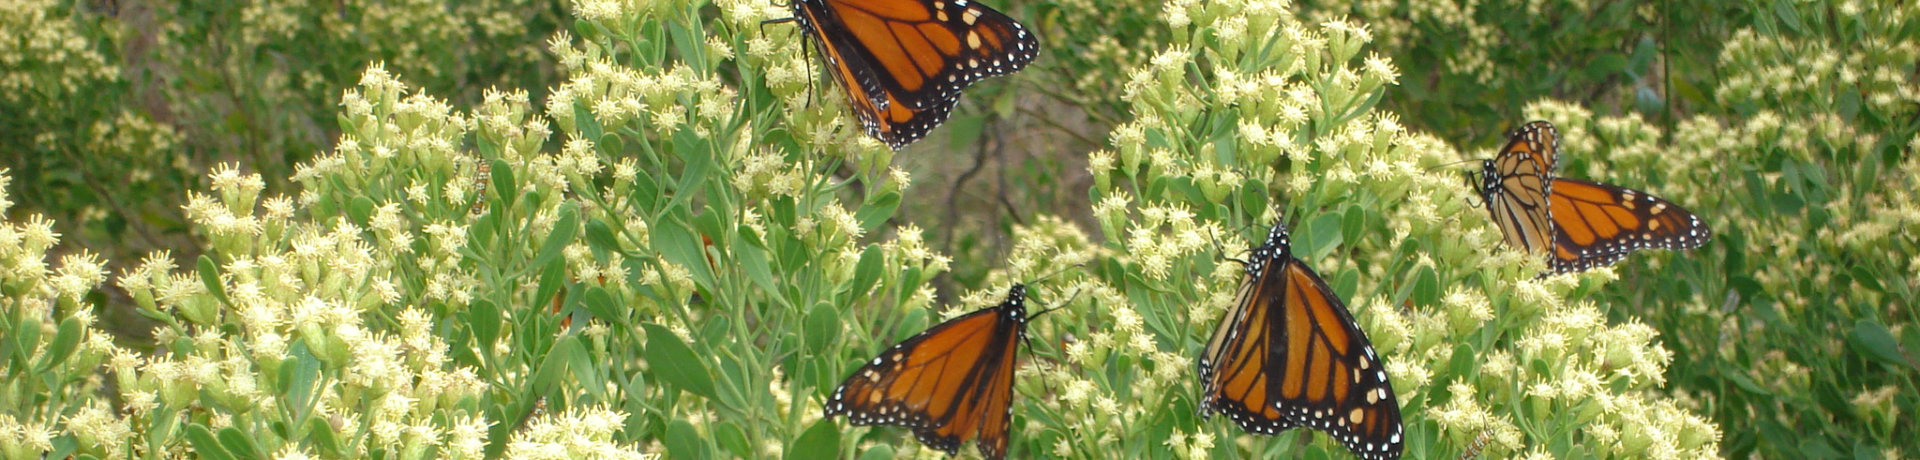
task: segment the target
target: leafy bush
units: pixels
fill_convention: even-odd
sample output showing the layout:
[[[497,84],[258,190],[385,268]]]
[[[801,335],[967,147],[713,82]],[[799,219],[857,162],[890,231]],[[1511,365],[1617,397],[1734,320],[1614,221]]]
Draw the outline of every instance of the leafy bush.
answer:
[[[239,103],[273,122],[161,128],[115,102],[74,97],[99,89],[126,91],[110,55],[32,47],[19,54],[42,62],[5,75],[36,91],[7,102],[53,117],[35,152],[76,152],[78,161],[8,159],[14,171],[133,175],[156,164],[193,172],[163,152],[203,140],[200,129],[263,135],[237,148],[272,152],[146,191],[186,199],[180,217],[200,243],[154,254],[112,279],[104,261],[85,250],[49,268],[55,223],[34,215],[0,224],[0,452],[7,456],[627,457],[934,456],[901,429],[849,427],[819,406],[844,376],[876,351],[947,317],[996,304],[1009,284],[1032,283],[1041,306],[1064,308],[1034,321],[1016,384],[1013,456],[1345,456],[1325,435],[1248,436],[1228,422],[1195,417],[1195,358],[1241,279],[1231,262],[1276,220],[1291,224],[1296,252],[1336,289],[1385,356],[1406,421],[1409,457],[1898,457],[1916,447],[1901,409],[1915,406],[1916,6],[1860,16],[1859,5],[1722,4],[1698,10],[1390,3],[1311,8],[1302,21],[1285,1],[1042,2],[1008,7],[1044,35],[1037,68],[980,85],[968,98],[1003,115],[1020,90],[1084,113],[1093,128],[1084,209],[1039,208],[1026,223],[977,222],[963,228],[1010,235],[1010,250],[944,254],[902,215],[918,174],[862,133],[796,31],[760,23],[789,12],[762,1],[574,2],[577,22],[544,43],[562,77],[474,95],[460,75],[497,75],[485,60],[539,74],[500,12],[524,6],[349,5],[365,28],[275,28],[332,10],[168,10],[179,17],[218,18],[166,26],[181,44],[209,29],[236,34],[207,40],[248,45],[178,82],[206,81],[293,47],[310,70],[241,77]],[[1568,175],[1645,188],[1706,216],[1717,234],[1708,247],[1680,254],[1636,254],[1618,267],[1534,281],[1543,263],[1502,248],[1456,163],[1489,156],[1510,122],[1546,118],[1561,126]],[[124,292],[133,309],[158,325],[148,344],[116,344],[98,323],[95,291]],[[65,9],[34,2],[0,14],[0,28],[92,37],[49,20]],[[322,112],[341,131],[330,149],[310,134],[259,128]],[[376,53],[426,89],[411,89],[381,65],[365,70],[331,117],[331,89]],[[1700,14],[1700,31],[1649,38],[1631,30]],[[963,112],[947,129],[959,144],[993,123]],[[67,214],[112,193],[34,199]],[[1014,186],[1063,187],[1075,172],[1038,172]],[[1497,32],[1434,48],[1432,37],[1465,29]],[[288,168],[275,145],[325,151]],[[119,135],[75,128],[114,112]],[[70,191],[36,175],[20,188],[35,193]],[[96,169],[114,151],[133,159],[114,169]],[[1120,32],[1150,45],[1119,47],[1111,36]],[[1515,21],[1513,11],[1539,11],[1537,22]]]
[[[70,2],[23,0],[0,6],[0,34],[6,42],[0,57],[0,158],[26,186],[16,192],[25,207],[47,213],[70,238],[115,260],[131,262],[147,251],[173,247],[194,256],[192,234],[177,198],[207,186],[202,177],[216,163],[239,161],[266,174],[268,191],[284,191],[295,164],[331,147],[340,130],[335,117],[339,96],[370,63],[385,60],[432,90],[471,106],[489,86],[541,88],[552,80],[552,64],[540,58],[541,41],[560,24],[560,2],[499,0],[462,1],[214,2]]]
[[[1675,200],[1704,216],[1717,233],[1708,247],[1673,257],[1636,255],[1617,269],[1623,280],[1596,292],[1593,301],[1613,306],[1611,319],[1645,318],[1674,350],[1672,391],[1677,400],[1730,428],[1723,455],[1801,458],[1897,458],[1920,449],[1914,437],[1891,434],[1911,427],[1889,418],[1913,405],[1920,339],[1911,313],[1916,283],[1913,255],[1920,241],[1893,228],[1913,228],[1911,154],[1920,146],[1920,90],[1912,79],[1920,43],[1914,7],[1845,2],[1717,2],[1678,8],[1657,4],[1568,2],[1365,2],[1313,5],[1322,14],[1344,12],[1366,17],[1391,55],[1408,68],[1434,69],[1435,78],[1412,79],[1386,99],[1415,126],[1495,145],[1488,137],[1527,119],[1548,119],[1559,125],[1566,157],[1562,174],[1634,186]],[[1469,62],[1495,65],[1485,80],[1461,77],[1487,67],[1456,65]],[[1466,29],[1467,41],[1441,40]],[[1524,102],[1524,118],[1510,114]]]

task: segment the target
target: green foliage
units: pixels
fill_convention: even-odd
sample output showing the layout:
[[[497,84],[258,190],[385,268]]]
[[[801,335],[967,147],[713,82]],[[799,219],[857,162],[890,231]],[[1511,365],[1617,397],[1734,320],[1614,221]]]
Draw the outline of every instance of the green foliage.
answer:
[[[1528,120],[1515,120],[1515,110],[1544,96],[1625,113],[1638,113],[1669,124],[1690,110],[1715,104],[1703,90],[1722,77],[1713,62],[1721,44],[1731,32],[1776,2],[1697,2],[1684,5],[1645,1],[1598,2],[1587,0],[1396,1],[1386,0],[1351,2],[1312,0],[1300,2],[1304,15],[1316,22],[1348,15],[1366,24],[1379,39],[1382,54],[1392,56],[1403,69],[1420,69],[1389,92],[1385,106],[1415,126],[1446,138],[1482,144],[1498,142],[1508,129]]]
[[[542,41],[561,24],[560,2],[523,0],[278,2],[76,2],[22,0],[0,9],[0,94],[0,159],[24,185],[16,193],[25,209],[47,213],[68,237],[115,260],[131,261],[151,250],[192,246],[191,229],[177,200],[189,190],[204,188],[204,172],[218,162],[239,161],[266,174],[268,190],[284,190],[294,165],[331,146],[340,131],[335,116],[339,97],[371,63],[384,61],[435,91],[471,106],[489,86],[541,88],[551,81],[553,65],[541,57]]]
[[[1595,292],[1595,302],[1612,306],[1611,319],[1645,318],[1675,351],[1670,379],[1675,398],[1730,428],[1722,454],[1732,457],[1805,458],[1897,458],[1920,449],[1895,415],[1917,404],[1915,350],[1920,350],[1913,312],[1917,241],[1901,229],[1914,228],[1912,160],[1920,118],[1913,73],[1920,42],[1914,7],[1851,2],[1706,2],[1678,9],[1664,4],[1557,2],[1412,2],[1328,3],[1316,9],[1362,16],[1405,68],[1434,68],[1435,78],[1414,78],[1388,96],[1386,105],[1408,117],[1409,124],[1471,140],[1476,152],[1462,158],[1486,158],[1503,130],[1526,120],[1547,119],[1560,126],[1565,156],[1561,174],[1637,187],[1672,199],[1705,217],[1716,233],[1708,247],[1677,256],[1636,255],[1616,269],[1622,281]],[[1498,71],[1476,80],[1470,62],[1494,63]],[[1466,42],[1438,38],[1468,30]],[[1626,67],[1612,72],[1620,56],[1627,56]]]
[[[1637,3],[1310,2],[1300,17],[1284,1],[1017,2],[1004,8],[1042,34],[1044,51],[1032,70],[980,84],[949,126],[910,155],[942,155],[953,146],[1070,131],[1085,146],[1086,203],[1057,208],[1081,171],[1045,171],[1084,156],[1071,149],[1034,160],[1002,187],[1037,190],[993,207],[1035,204],[1020,224],[962,207],[968,222],[943,229],[962,242],[1006,238],[1006,252],[967,242],[942,255],[909,216],[927,187],[860,129],[796,29],[761,23],[789,13],[762,0],[573,3],[566,32],[555,5],[500,2],[157,6],[151,24],[43,1],[0,8],[0,30],[52,36],[3,52],[5,166],[0,212],[18,195],[35,216],[0,222],[0,455],[11,457],[631,457],[642,451],[679,458],[933,455],[903,429],[854,427],[819,415],[833,386],[877,351],[942,319],[997,303],[1010,283],[1032,283],[1037,306],[1063,308],[1033,321],[1014,396],[1013,457],[1344,457],[1326,435],[1253,436],[1196,414],[1195,358],[1244,275],[1233,260],[1276,220],[1291,226],[1296,253],[1332,285],[1383,354],[1406,420],[1409,458],[1447,458],[1474,447],[1485,457],[1897,457],[1920,449],[1911,436],[1920,335],[1912,309],[1920,263],[1920,162],[1914,63],[1920,60],[1920,7],[1753,2],[1680,9]],[[1563,131],[1564,174],[1645,189],[1696,211],[1715,229],[1714,241],[1698,251],[1637,253],[1616,267],[1534,281],[1542,262],[1502,249],[1457,162],[1487,157],[1505,128],[1528,119],[1550,119]],[[151,255],[107,286],[106,262],[84,250],[48,268],[69,219],[68,244],[119,256],[138,250],[94,243],[145,226],[195,235],[197,243]],[[124,307],[157,324],[150,344],[116,345],[94,312],[102,291],[125,293]],[[126,30],[147,30],[170,59],[141,65],[155,80],[125,77]],[[1055,107],[1081,112],[1092,128],[1012,128],[1004,121],[1049,117]],[[129,104],[151,94],[175,119]]]

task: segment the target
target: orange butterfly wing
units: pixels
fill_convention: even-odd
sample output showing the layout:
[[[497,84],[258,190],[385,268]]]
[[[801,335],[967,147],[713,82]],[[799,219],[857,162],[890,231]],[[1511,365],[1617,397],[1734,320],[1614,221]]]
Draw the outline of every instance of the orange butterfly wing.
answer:
[[[1551,124],[1537,120],[1509,134],[1509,142],[1494,159],[1484,161],[1479,190],[1494,221],[1501,229],[1509,246],[1531,253],[1547,253],[1554,237],[1547,197],[1551,194],[1558,160],[1558,133]]]
[[[1235,306],[1219,324],[1199,365],[1205,389],[1199,405],[1201,415],[1210,417],[1213,412],[1222,412],[1249,433],[1272,435],[1297,425],[1282,415],[1270,392],[1269,361],[1274,355],[1271,325],[1273,310],[1269,304],[1254,304],[1255,300],[1270,298],[1263,290],[1274,283],[1267,280],[1277,271],[1258,269],[1269,261],[1257,254],[1248,270],[1250,280],[1241,287]]]
[[[1003,459],[1007,451],[1016,345],[1025,337],[1025,287],[1016,285],[1002,304],[949,320],[887,349],[849,377],[838,387],[825,405],[825,417],[846,414],[854,425],[894,425],[912,428],[920,443],[954,455],[965,440],[978,436],[977,446],[986,458]]]
[[[1018,22],[993,9],[964,0],[794,0],[795,16],[820,44],[840,86],[846,90],[866,132],[897,149],[917,140],[946,119],[963,89],[981,79],[1020,70],[1038,54],[1038,40]]]
[[[1200,365],[1206,390],[1200,405],[1204,416],[1215,410],[1225,413],[1249,433],[1271,434],[1300,425],[1327,432],[1358,456],[1367,459],[1399,459],[1403,449],[1403,429],[1397,400],[1377,353],[1340,300],[1317,274],[1291,255],[1285,228],[1275,225],[1266,244],[1255,248],[1239,301],[1217,330]]]
[[[1632,251],[1642,249],[1690,249],[1702,246],[1711,236],[1711,230],[1697,215],[1668,201],[1639,191],[1611,185],[1565,178],[1555,181],[1550,208],[1556,229],[1551,267],[1557,273],[1577,271],[1613,264]]]
[[[1710,230],[1698,216],[1667,201],[1639,191],[1611,185],[1558,177],[1554,173],[1559,157],[1558,133],[1550,123],[1538,120],[1514,131],[1500,155],[1484,162],[1478,188],[1496,225],[1501,229],[1508,245],[1532,253],[1548,253],[1550,270],[1540,276],[1586,270],[1616,263],[1633,250],[1650,248],[1685,249],[1700,247],[1710,238]]]

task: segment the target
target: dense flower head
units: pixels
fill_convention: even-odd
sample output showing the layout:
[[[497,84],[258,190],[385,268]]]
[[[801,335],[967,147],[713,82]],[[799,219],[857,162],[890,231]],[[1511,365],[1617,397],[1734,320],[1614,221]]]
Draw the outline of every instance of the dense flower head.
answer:
[[[572,458],[612,459],[636,459],[647,458],[630,446],[622,445],[611,436],[618,431],[629,414],[606,407],[587,407],[533,418],[528,421],[525,430],[521,431],[508,443],[506,455],[515,458],[567,459]]]

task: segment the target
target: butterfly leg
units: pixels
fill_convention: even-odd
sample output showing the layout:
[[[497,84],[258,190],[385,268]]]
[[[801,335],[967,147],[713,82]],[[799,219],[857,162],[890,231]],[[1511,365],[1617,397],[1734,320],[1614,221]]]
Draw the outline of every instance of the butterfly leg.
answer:
[[[799,17],[787,17],[774,19],[765,20],[760,23],[761,35],[766,36],[765,27],[771,24],[779,24],[790,23],[798,21]],[[807,68],[805,74],[810,76],[815,75],[811,67],[812,59],[811,54],[812,48],[802,43],[804,61]],[[807,101],[812,102],[813,78],[808,78]],[[790,7],[791,2],[783,4],[776,1],[770,0],[774,5],[784,8]]]
[[[1469,173],[1465,175],[1465,183],[1473,188],[1471,189],[1477,191],[1485,190],[1482,187],[1482,183],[1474,173],[1469,172]],[[1469,205],[1476,208],[1480,207],[1485,203],[1475,203],[1470,195],[1467,199]]]

